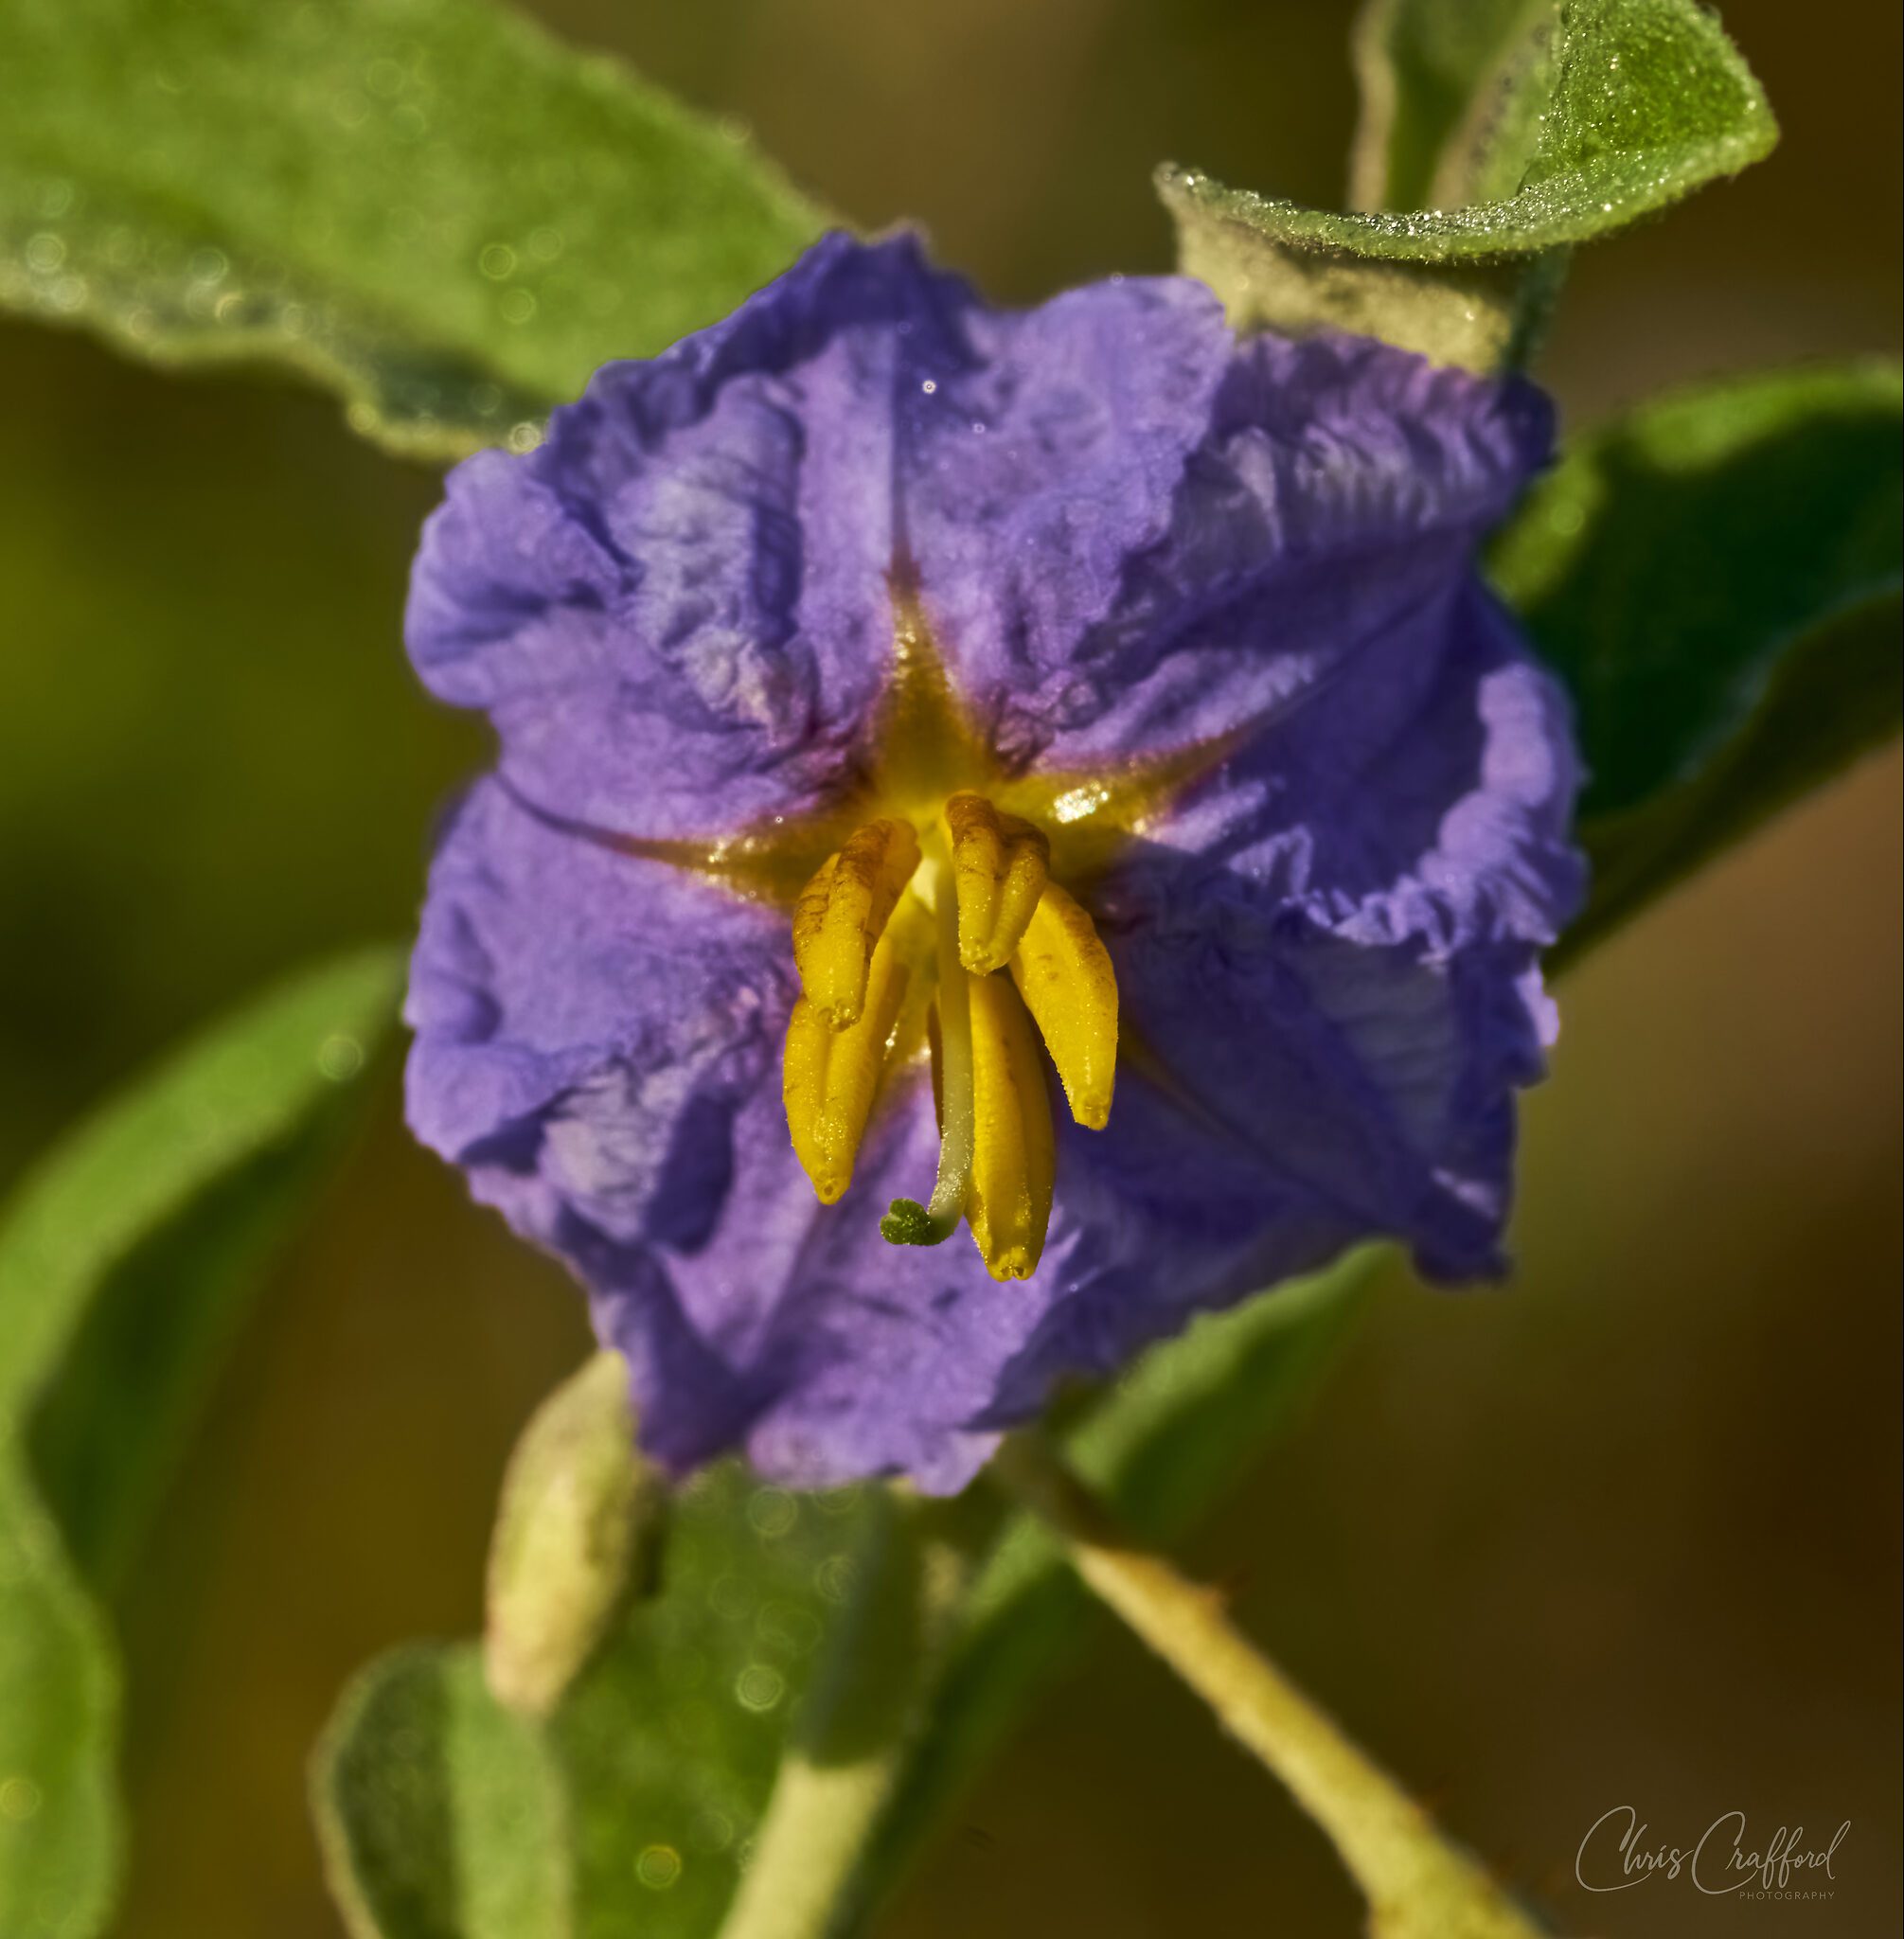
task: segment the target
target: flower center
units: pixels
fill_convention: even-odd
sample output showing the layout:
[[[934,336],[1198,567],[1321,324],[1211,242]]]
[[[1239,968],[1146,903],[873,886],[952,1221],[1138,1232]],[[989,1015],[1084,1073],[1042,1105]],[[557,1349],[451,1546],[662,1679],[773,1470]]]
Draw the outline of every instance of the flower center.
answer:
[[[510,790],[523,808],[552,827],[618,852],[694,873],[742,896],[792,911],[794,956],[804,990],[788,1023],[782,1090],[794,1151],[823,1204],[843,1197],[881,1085],[929,1045],[942,1145],[929,1201],[896,1201],[880,1229],[894,1243],[938,1244],[964,1220],[995,1278],[1027,1277],[1037,1267],[1050,1218],[1055,1158],[1045,1059],[1055,1066],[1076,1122],[1102,1130],[1110,1112],[1118,1045],[1118,993],[1111,961],[1090,917],[1052,871],[1079,885],[1098,878],[1145,822],[1219,764],[1237,737],[1225,736],[1095,771],[1009,771],[958,701],[920,606],[916,569],[903,560],[893,568],[894,661],[864,762],[852,784],[821,810],[710,840],[638,838],[556,814]]]
[[[936,1180],[928,1203],[896,1200],[881,1229],[893,1243],[936,1244],[966,1221],[994,1278],[1027,1278],[1038,1265],[1050,1218],[1056,1152],[1041,1038],[1078,1124],[1101,1130],[1110,1116],[1117,1047],[1117,988],[1110,959],[1088,914],[1050,875],[1050,843],[1042,829],[971,791],[952,792],[923,827],[899,817],[867,821],[815,870],[794,906],[793,952],[804,992],[789,1020],[783,1090],[793,1148],[823,1204],[844,1195],[881,1080],[923,1041],[930,1043],[941,1140]]]

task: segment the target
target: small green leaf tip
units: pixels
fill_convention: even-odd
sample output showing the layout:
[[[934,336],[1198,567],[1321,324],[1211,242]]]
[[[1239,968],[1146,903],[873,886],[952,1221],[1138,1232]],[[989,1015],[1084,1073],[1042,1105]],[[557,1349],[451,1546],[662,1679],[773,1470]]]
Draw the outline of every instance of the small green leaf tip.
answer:
[[[546,1717],[595,1654],[624,1608],[649,1582],[667,1505],[665,1485],[635,1449],[626,1365],[618,1352],[601,1351],[546,1398],[522,1432],[506,1474],[489,1558],[485,1645],[486,1678],[496,1700],[521,1716]]]
[[[1378,336],[1440,362],[1486,371],[1524,361],[1551,306],[1570,246],[1610,234],[1765,156],[1779,133],[1762,89],[1711,11],[1695,0],[1367,0],[1356,45],[1366,98],[1355,169],[1355,191],[1372,206],[1343,214],[1227,187],[1200,172],[1166,165],[1157,187],[1178,227],[1180,268],[1216,290],[1237,329],[1302,335],[1325,328]]]
[[[889,1212],[881,1219],[880,1234],[888,1242],[896,1245],[936,1246],[951,1235],[954,1222],[936,1219],[924,1206],[914,1201],[901,1198],[892,1201]]]

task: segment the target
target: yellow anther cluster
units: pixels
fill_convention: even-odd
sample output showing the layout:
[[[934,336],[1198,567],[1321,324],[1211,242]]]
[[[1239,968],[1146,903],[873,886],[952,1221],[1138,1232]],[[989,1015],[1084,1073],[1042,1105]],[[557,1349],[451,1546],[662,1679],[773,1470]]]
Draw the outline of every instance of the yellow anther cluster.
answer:
[[[792,944],[803,988],[788,1028],[783,1091],[794,1150],[823,1203],[834,1203],[850,1184],[856,1154],[886,1073],[929,1041],[942,1133],[938,1176],[929,1206],[899,1201],[882,1229],[907,1242],[934,1242],[966,1221],[994,1278],[1027,1278],[1038,1264],[1049,1221],[1055,1177],[1055,1145],[1041,1039],[1077,1123],[1100,1130],[1109,1118],[1116,1060],[1117,994],[1112,967],[1087,912],[1050,877],[1050,845],[1042,830],[972,792],[954,792],[924,830],[901,817],[868,821],[815,871],[795,903]]]

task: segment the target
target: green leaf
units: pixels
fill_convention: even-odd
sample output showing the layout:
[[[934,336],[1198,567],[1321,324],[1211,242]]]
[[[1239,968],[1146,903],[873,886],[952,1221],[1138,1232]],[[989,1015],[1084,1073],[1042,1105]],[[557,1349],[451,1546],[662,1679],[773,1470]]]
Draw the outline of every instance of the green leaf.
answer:
[[[1592,907],[1567,943],[1574,950],[1896,729],[1899,714],[1900,518],[1904,518],[1899,439],[1904,383],[1895,365],[1865,362],[1732,380],[1649,403],[1584,438],[1533,493],[1494,548],[1491,572],[1573,691],[1590,779],[1581,804],[1581,833],[1596,872]]]
[[[0,1935],[97,1932],[108,1910],[120,1847],[114,1772],[119,1694],[116,1653],[100,1601],[120,1580],[271,1242],[338,1130],[341,1101],[393,1012],[399,968],[391,952],[380,951],[332,964],[229,1022],[128,1092],[50,1154],[0,1215]]]
[[[691,114],[606,59],[576,53],[489,0],[11,0],[0,34],[9,104],[0,127],[0,307],[93,329],[125,350],[164,362],[239,357],[286,364],[343,392],[355,428],[397,449],[441,457],[510,436],[525,442],[549,403],[572,397],[602,362],[648,355],[725,313],[810,240],[822,221],[728,128]]]
[[[930,1724],[927,1699],[963,1611],[980,1552],[1002,1521],[1002,1503],[982,1488],[951,1500],[921,1498],[906,1490],[871,1490],[848,1603],[832,1624],[777,1770],[767,1815],[750,1844],[749,1864],[721,1922],[721,1939],[813,1939],[840,1929],[863,1871],[867,1841],[905,1781],[918,1739]]]
[[[572,1927],[563,1805],[559,1778],[540,1729],[498,1705],[486,1687],[477,1648],[418,1645],[395,1651],[364,1673],[347,1693],[313,1767],[318,1823],[329,1877],[353,1939],[398,1933],[419,1939],[568,1939]]]
[[[1693,0],[1571,0],[1555,15],[1489,5],[1448,37],[1452,0],[1418,9],[1403,3],[1376,13],[1361,39],[1363,78],[1392,92],[1392,110],[1376,95],[1365,128],[1364,153],[1381,147],[1383,163],[1363,162],[1358,181],[1380,174],[1385,194],[1419,187],[1426,155],[1432,154],[1431,187],[1450,166],[1452,185],[1481,196],[1455,207],[1338,214],[1226,187],[1195,171],[1166,165],[1158,187],[1177,224],[1182,266],[1218,290],[1237,327],[1302,331],[1329,326],[1377,334],[1439,360],[1486,368],[1518,356],[1553,287],[1563,249],[1616,229],[1764,156],[1777,130],[1759,86],[1713,17]],[[1480,107],[1454,116],[1447,99],[1459,87],[1481,88]]]
[[[314,1768],[313,1801],[333,1887],[357,1933],[390,1939],[509,1938],[649,1939],[712,1932],[734,1891],[743,1848],[758,1821],[827,1625],[848,1597],[868,1506],[863,1489],[797,1496],[756,1483],[731,1464],[697,1475],[677,1497],[659,1595],[639,1605],[549,1720],[533,1769],[523,1732],[484,1691],[475,1652],[463,1645],[400,1651],[375,1667],[345,1703]],[[480,1925],[474,1908],[505,1904],[534,1909]],[[459,1718],[454,1737],[434,1718]]]
[[[1551,62],[1559,9],[1555,0],[1370,0],[1358,18],[1353,46],[1362,108],[1352,152],[1350,200],[1357,208],[1397,210],[1459,207],[1513,194],[1535,139],[1525,113],[1552,89]]]

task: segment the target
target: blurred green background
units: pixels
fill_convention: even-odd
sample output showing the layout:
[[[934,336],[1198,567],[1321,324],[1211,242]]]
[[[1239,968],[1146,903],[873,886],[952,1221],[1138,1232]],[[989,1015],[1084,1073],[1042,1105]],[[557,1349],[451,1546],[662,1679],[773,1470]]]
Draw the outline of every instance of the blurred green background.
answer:
[[[1193,1562],[1237,1585],[1242,1620],[1571,1933],[1894,1932],[1898,1900],[1899,760],[1894,748],[1645,919],[1568,985],[1554,1079],[1529,1105],[1515,1285],[1458,1297],[1393,1285],[1298,1432],[1194,1543]],[[76,338],[0,328],[0,1177],[9,1177],[132,1065],[283,966],[409,923],[434,804],[484,753],[479,733],[424,704],[397,634],[407,559],[436,482],[353,443],[327,400],[242,379],[166,381]],[[335,1935],[303,1803],[304,1759],[343,1680],[392,1641],[476,1628],[486,1527],[505,1450],[531,1404],[585,1349],[579,1304],[402,1136],[388,1083],[378,1117],[257,1311],[137,1580],[128,1616],[134,1842],[123,1931],[137,1938]],[[1088,275],[1167,267],[1168,237],[1147,174],[1166,155],[1315,203],[1337,197],[1353,110],[1343,0],[974,0],[896,9],[863,0],[718,0],[634,16],[604,0],[542,0],[535,11],[701,103],[743,117],[801,181],[864,224],[914,216],[998,297],[1030,298]],[[1784,122],[1784,147],[1752,175],[1578,260],[1543,371],[1576,424],[1678,378],[1898,343],[1898,9],[1883,0],[1821,9],[1735,0],[1724,14]],[[1350,1933],[1358,1913],[1320,1839],[1134,1645],[1109,1632],[976,1792],[888,1921],[894,1936]],[[1733,1807],[1760,1828],[1851,1824],[1828,1904],[1713,1902],[1665,1882],[1593,1899],[1571,1880],[1581,1834],[1619,1803],[1681,1842]]]

